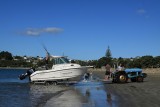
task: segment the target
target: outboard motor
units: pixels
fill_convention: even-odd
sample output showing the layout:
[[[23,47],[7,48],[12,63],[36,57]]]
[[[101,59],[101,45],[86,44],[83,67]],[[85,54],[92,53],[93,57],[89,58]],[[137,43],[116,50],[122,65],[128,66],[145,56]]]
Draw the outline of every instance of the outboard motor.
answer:
[[[30,76],[34,71],[35,73],[35,68],[30,68],[32,69],[26,70],[28,71],[24,74],[19,75],[19,79],[22,80],[26,78],[28,76]]]

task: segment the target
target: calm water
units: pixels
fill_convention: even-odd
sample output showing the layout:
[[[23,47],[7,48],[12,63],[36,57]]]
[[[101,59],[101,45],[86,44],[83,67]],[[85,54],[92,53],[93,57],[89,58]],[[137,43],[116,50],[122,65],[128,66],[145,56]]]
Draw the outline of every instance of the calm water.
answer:
[[[21,74],[26,72],[26,70],[16,69],[0,69],[0,107],[43,107],[46,102],[51,98],[64,91],[70,89],[77,91],[79,91],[80,96],[84,96],[87,102],[81,106],[86,107],[115,107],[117,106],[113,103],[109,101],[111,101],[110,96],[104,88],[103,84],[101,83],[95,83],[89,82],[85,83],[81,83],[67,87],[68,86],[61,85],[57,86],[51,85],[45,86],[47,85],[38,85],[30,84],[28,80],[28,79],[23,80],[19,80],[18,77]],[[114,100],[114,96],[112,94],[112,100]]]
[[[60,92],[66,89],[67,87],[59,86],[55,86],[49,85],[51,86],[39,85],[34,85],[29,83],[28,80],[28,79],[23,80],[19,80],[18,78],[18,74],[19,75],[26,72],[26,70],[14,69],[0,69],[0,107],[35,107],[39,106],[47,101],[47,100],[55,95]]]

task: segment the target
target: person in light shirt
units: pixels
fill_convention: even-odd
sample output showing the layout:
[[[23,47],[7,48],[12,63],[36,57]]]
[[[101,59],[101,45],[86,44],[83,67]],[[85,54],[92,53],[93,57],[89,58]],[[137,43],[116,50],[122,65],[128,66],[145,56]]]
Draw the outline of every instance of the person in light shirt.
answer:
[[[121,65],[123,64],[119,64],[118,69],[117,67],[117,71],[123,71],[124,69],[125,68]]]

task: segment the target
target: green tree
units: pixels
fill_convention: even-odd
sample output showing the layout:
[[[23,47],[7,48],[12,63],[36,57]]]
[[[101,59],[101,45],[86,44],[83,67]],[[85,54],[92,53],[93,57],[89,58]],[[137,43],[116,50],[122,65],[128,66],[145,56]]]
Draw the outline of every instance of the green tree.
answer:
[[[7,51],[4,51],[0,52],[0,59],[3,60],[12,60],[13,58],[11,53]]]
[[[143,69],[144,68],[149,68],[153,67],[153,59],[154,61],[153,56],[142,56],[140,59],[140,63]]]
[[[133,63],[132,67],[135,68],[142,68],[141,59],[142,58],[136,58],[134,59],[132,65]]]
[[[112,58],[112,56],[111,51],[109,45],[106,51],[106,55],[105,53],[106,58]]]
[[[156,56],[155,58],[154,56],[154,67],[159,68],[160,66],[160,56]]]
[[[23,58],[24,57],[18,56],[14,56],[15,59],[22,60]]]
[[[123,64],[124,61],[122,57],[119,57],[118,60],[118,64]]]
[[[111,51],[109,45],[106,51],[105,58],[106,56],[106,63],[110,64],[111,66],[112,60],[112,56]]]
[[[102,68],[101,67],[106,65],[106,57],[103,57],[99,59],[97,65],[98,68]]]

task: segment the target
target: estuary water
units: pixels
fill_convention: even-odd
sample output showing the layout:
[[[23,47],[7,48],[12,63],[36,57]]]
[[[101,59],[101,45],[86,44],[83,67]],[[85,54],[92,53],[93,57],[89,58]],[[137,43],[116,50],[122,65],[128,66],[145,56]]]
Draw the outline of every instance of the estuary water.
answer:
[[[51,85],[47,86],[40,84],[38,85],[30,84],[28,78],[27,78],[23,80],[19,80],[18,76],[21,74],[26,72],[26,70],[24,69],[0,69],[0,107],[37,107],[41,105],[45,104],[46,101],[55,95],[66,90],[66,89],[70,87],[59,86],[55,86]]]
[[[75,105],[78,107],[77,103],[81,103],[80,104],[80,107],[116,107],[116,103],[111,103],[111,98],[112,98],[112,102],[115,98],[114,94],[112,97],[111,97],[105,89],[102,83],[95,83],[89,82],[83,83],[77,83],[79,84],[69,86],[61,85],[56,86],[52,85],[37,84],[33,84],[29,83],[28,78],[27,78],[23,80],[19,80],[18,77],[21,74],[26,72],[26,70],[24,69],[0,69],[0,107],[51,107],[63,107],[63,105],[66,107],[74,107]],[[79,96],[76,101],[78,102],[76,103],[72,101],[76,98],[72,99],[73,96]],[[73,92],[68,95],[67,93],[71,91],[71,92]],[[63,99],[60,98],[63,97]],[[78,98],[82,97],[81,98],[81,99]],[[69,100],[70,97],[70,102]]]

